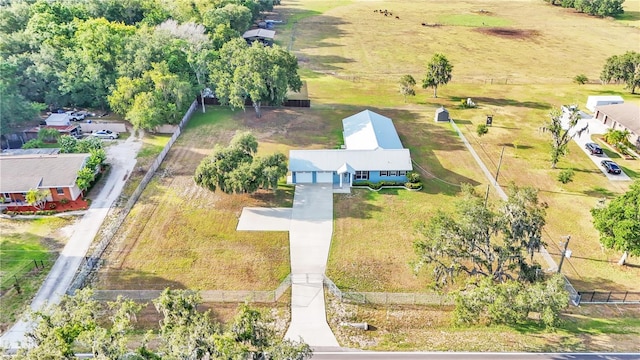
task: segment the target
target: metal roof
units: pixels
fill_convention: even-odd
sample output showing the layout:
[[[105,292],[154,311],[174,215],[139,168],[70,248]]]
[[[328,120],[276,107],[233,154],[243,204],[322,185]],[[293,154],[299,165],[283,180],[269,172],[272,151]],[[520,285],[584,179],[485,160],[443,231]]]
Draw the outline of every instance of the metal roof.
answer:
[[[264,38],[273,39],[275,35],[275,30],[257,29],[247,30],[243,35],[243,38],[247,39],[252,38]]]
[[[410,156],[409,149],[377,149],[373,150],[357,150],[341,149],[319,150],[291,150],[289,156],[289,170],[293,172],[300,171],[337,171],[346,165],[356,171],[399,170],[409,171],[413,169]]]
[[[391,119],[376,113],[369,110],[364,111],[343,119],[343,132],[346,148],[348,150],[372,150],[380,148],[385,149],[402,149],[403,147],[395,128]]]
[[[30,155],[0,156],[0,193],[25,192],[34,188],[67,187],[73,187],[77,177],[77,173],[84,165],[89,154],[81,154]]]

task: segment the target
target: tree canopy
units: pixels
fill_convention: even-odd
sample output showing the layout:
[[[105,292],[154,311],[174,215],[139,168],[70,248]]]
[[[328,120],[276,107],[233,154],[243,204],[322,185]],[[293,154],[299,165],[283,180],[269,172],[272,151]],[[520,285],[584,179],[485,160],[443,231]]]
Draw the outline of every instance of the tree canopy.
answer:
[[[633,95],[635,93],[635,89],[640,86],[640,53],[633,51],[629,51],[622,55],[615,55],[607,59],[601,74],[600,78],[604,83],[608,83],[612,81],[619,82],[623,82]]]
[[[551,158],[551,166],[554,170],[557,164],[561,158],[567,154],[568,150],[568,144],[575,135],[576,133],[574,129],[580,119],[580,113],[576,105],[568,107],[568,116],[567,123],[563,125],[563,111],[559,109],[554,109],[549,113],[550,119],[546,129],[551,135],[551,148],[550,152]]]
[[[195,172],[194,179],[197,184],[212,191],[220,190],[226,193],[252,193],[261,188],[277,190],[277,181],[287,173],[286,156],[278,152],[265,157],[255,157],[258,146],[257,140],[251,133],[237,133],[228,147],[224,148],[218,145],[214,149],[213,154],[202,160]]]
[[[519,188],[513,185],[509,188],[509,198],[495,210],[488,206],[482,198],[476,194],[471,186],[465,185],[463,189],[463,198],[458,203],[454,214],[439,212],[426,223],[421,223],[418,228],[419,238],[414,241],[414,248],[418,257],[416,266],[428,265],[433,267],[433,274],[436,285],[443,285],[454,280],[461,273],[476,276],[488,277],[498,282],[514,279],[529,281],[535,279],[539,265],[533,262],[533,254],[542,244],[542,229],[545,223],[545,207],[538,202],[537,191],[532,188]]]
[[[565,8],[575,8],[577,11],[591,15],[600,16],[600,17],[621,15],[624,12],[623,7],[624,0],[545,0],[545,1],[557,6],[561,6]]]
[[[451,80],[453,67],[442,53],[435,53],[427,65],[427,71],[422,83],[422,87],[425,88],[433,87],[434,91],[434,98],[437,98],[437,90],[438,86],[447,84]]]
[[[406,102],[406,97],[409,96],[414,96],[416,95],[414,87],[416,84],[416,82],[412,75],[405,75],[400,78],[399,84],[400,90],[399,89],[401,96],[402,94],[405,102]]]
[[[251,101],[256,112],[257,118],[261,116],[260,108],[262,103],[266,102],[275,105],[280,105],[285,101],[288,90],[299,91],[302,85],[300,78],[297,72],[298,64],[295,56],[279,46],[265,46],[256,41],[250,46],[241,37],[228,42],[220,49],[218,57],[211,65],[211,82],[216,84],[215,92],[218,99],[224,104],[228,104],[233,108],[244,108],[246,98]]]
[[[605,207],[598,207],[591,210],[594,227],[600,232],[600,241],[606,248],[624,252],[620,265],[624,264],[627,254],[640,255],[640,181],[636,180],[627,192],[610,201]]]
[[[142,343],[131,349],[133,325],[142,305],[119,297],[116,301],[103,304],[94,300],[91,288],[77,291],[73,296],[64,295],[59,304],[51,305],[31,315],[37,325],[26,335],[30,342],[18,351],[14,358],[19,360],[72,359],[79,346],[90,351],[95,359],[130,359],[134,360],[153,359],[283,359],[300,360],[310,358],[313,352],[306,343],[281,340],[262,313],[243,304],[232,322],[227,325],[212,322],[210,311],[200,312],[201,297],[196,293],[186,290],[166,290],[152,303],[162,316],[157,337],[150,332]],[[155,346],[152,350],[149,345],[152,341]]]

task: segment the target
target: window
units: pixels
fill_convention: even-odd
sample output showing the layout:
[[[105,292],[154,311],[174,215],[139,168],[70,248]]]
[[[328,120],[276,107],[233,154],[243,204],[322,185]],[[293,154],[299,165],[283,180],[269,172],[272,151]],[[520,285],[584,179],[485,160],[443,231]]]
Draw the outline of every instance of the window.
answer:
[[[390,171],[388,172],[389,176],[397,176],[397,172],[395,171]]]
[[[380,176],[388,176],[388,172],[386,171],[380,171]]]
[[[398,174],[400,176],[406,176],[407,172],[405,171],[399,171]]]
[[[60,187],[59,187],[57,188],[56,189],[56,193],[59,195],[64,195],[64,189]]]
[[[369,178],[369,172],[367,171],[356,171],[355,178],[357,180],[368,180]]]

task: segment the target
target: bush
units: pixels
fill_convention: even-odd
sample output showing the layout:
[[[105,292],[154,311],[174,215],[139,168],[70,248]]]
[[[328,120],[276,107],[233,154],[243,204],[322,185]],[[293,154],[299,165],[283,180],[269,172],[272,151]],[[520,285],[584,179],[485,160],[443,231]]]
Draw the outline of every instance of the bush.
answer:
[[[422,187],[422,183],[420,182],[408,182],[404,184],[405,187],[409,189],[419,189]]]
[[[476,131],[478,136],[482,136],[488,133],[489,131],[489,129],[487,125],[485,124],[479,124],[477,127]]]
[[[66,204],[70,202],[70,200],[66,198],[63,198],[58,201],[62,204]]]
[[[572,169],[566,169],[564,170],[563,170],[559,173],[557,178],[561,183],[566,184],[572,181],[573,181],[573,177],[575,173]]]
[[[41,148],[45,145],[44,144],[40,139],[31,139],[24,144],[22,145],[22,149],[28,149]]]
[[[580,85],[582,85],[588,82],[588,78],[583,74],[578,74],[580,75],[576,75],[573,80],[574,80],[574,82]]]
[[[416,172],[412,171],[407,173],[407,179],[409,183],[419,183],[420,181],[420,174]]]
[[[54,203],[50,203],[49,205],[49,209],[54,209],[58,206]]]

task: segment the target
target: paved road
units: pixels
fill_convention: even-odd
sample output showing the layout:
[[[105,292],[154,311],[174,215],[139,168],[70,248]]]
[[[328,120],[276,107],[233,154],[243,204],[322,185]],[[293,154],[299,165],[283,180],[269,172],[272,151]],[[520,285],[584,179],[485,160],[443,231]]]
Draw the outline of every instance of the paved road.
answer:
[[[107,147],[107,160],[111,165],[111,172],[104,187],[92,202],[82,219],[78,221],[71,237],[30,305],[32,310],[39,310],[48,303],[56,303],[60,301],[61,296],[65,294],[90,246],[110,208],[121,192],[127,176],[134,168],[136,161],[136,155],[142,143],[132,136],[125,141],[119,141],[112,145]],[[21,319],[0,338],[0,346],[9,349],[15,349],[25,342],[25,334],[33,325],[25,319]]]
[[[314,352],[312,360],[395,360],[473,360],[577,360],[635,360],[640,359],[640,353],[481,353],[455,352],[368,352],[364,351],[360,352],[320,352]]]

